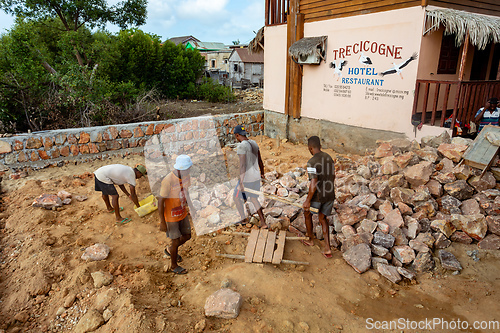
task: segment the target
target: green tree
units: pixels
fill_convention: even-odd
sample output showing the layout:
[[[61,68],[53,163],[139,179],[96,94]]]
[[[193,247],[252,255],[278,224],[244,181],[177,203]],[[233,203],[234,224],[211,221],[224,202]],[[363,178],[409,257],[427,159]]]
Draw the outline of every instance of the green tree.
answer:
[[[126,0],[113,6],[108,6],[107,2],[103,0],[92,0],[88,1],[72,0],[0,0],[0,9],[8,13],[37,22],[44,22],[48,19],[58,19],[62,25],[62,30],[66,32],[66,38],[73,50],[79,65],[81,66],[90,64],[90,60],[86,56],[85,43],[81,42],[85,39],[85,34],[80,33],[87,27],[91,29],[97,27],[104,28],[107,23],[116,24],[122,28],[126,28],[130,26],[139,26],[144,24],[147,16],[146,8],[147,0]]]

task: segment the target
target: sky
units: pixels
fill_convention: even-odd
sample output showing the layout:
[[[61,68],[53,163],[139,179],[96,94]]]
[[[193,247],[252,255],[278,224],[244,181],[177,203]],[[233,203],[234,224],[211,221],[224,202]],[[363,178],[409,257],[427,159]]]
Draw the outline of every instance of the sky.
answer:
[[[145,32],[161,36],[162,41],[172,37],[191,35],[204,42],[219,42],[230,44],[238,39],[241,43],[247,43],[254,38],[255,34],[264,24],[264,0],[148,0],[148,17],[145,25],[138,27]],[[5,32],[13,26],[14,18],[0,10],[0,34]],[[112,32],[120,31],[118,27],[109,25],[106,29]],[[119,1],[112,0],[107,2],[111,5]]]

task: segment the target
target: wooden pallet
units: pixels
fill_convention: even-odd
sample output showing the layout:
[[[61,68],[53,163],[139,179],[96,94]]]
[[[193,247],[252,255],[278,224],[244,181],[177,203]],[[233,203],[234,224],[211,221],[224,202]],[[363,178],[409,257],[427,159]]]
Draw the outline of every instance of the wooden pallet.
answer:
[[[284,260],[283,257],[285,246],[285,241],[288,239],[303,239],[303,237],[286,237],[286,231],[280,229],[279,233],[265,229],[254,229],[249,233],[230,233],[233,234],[241,234],[246,236],[249,235],[247,246],[245,251],[245,255],[223,254],[219,254],[218,256],[235,259],[241,259],[248,263],[266,263],[279,264],[283,263],[290,264],[298,264],[307,265],[310,263],[290,260]]]
[[[473,143],[466,151],[463,155],[463,160],[460,162],[475,168],[482,169],[481,178],[491,165],[493,161],[495,156],[498,154],[500,147],[492,144],[487,140],[486,135],[490,133],[500,134],[500,127],[491,125],[486,125],[481,131],[476,138]]]

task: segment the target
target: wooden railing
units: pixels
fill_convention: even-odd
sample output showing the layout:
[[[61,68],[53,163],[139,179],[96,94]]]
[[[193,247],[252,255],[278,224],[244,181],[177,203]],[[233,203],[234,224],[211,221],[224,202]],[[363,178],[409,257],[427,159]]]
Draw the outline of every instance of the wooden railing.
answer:
[[[446,118],[452,117],[451,125],[457,120],[464,126],[474,119],[475,114],[480,108],[484,106],[488,98],[493,97],[500,97],[500,81],[447,81],[425,80],[417,80],[416,84],[413,111],[413,115],[417,114],[421,114],[421,123],[444,127]]]
[[[268,26],[283,24],[287,23],[287,15],[289,7],[289,0],[265,0],[265,25]]]

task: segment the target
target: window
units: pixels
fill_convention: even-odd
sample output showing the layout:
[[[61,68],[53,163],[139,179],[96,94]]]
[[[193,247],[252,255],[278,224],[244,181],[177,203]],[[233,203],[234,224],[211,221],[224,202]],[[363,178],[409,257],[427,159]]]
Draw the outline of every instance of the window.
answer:
[[[227,64],[228,63],[228,59],[224,59],[224,64]]]
[[[234,64],[233,70],[234,72],[238,72],[239,70],[238,64]]]
[[[447,35],[445,36],[443,31],[443,36],[441,46],[441,48],[438,65],[437,74],[456,74],[460,53],[460,47],[455,47],[455,35]]]
[[[214,68],[216,67],[216,61],[217,60],[213,59],[211,61],[211,67]]]

